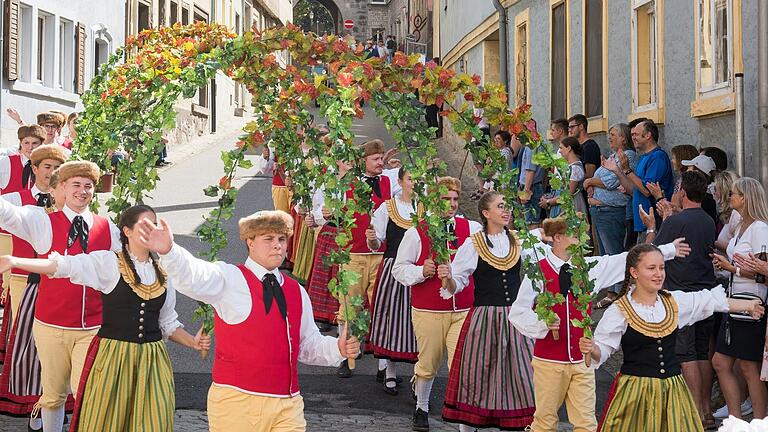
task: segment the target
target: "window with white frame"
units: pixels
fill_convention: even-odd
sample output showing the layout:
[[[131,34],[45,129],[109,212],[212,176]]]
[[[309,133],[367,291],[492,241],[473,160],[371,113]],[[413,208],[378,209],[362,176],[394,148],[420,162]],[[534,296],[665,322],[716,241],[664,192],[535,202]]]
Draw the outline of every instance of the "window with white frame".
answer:
[[[74,92],[74,79],[75,67],[74,62],[75,56],[74,41],[74,25],[73,21],[63,19],[59,19],[59,85],[63,91]]]
[[[36,79],[44,85],[50,87],[54,87],[55,39],[55,19],[53,15],[43,11],[38,11],[37,22],[37,48]]]
[[[657,69],[658,58],[656,0],[633,0],[632,19],[632,72],[633,107],[635,111],[642,111],[646,109],[656,108],[658,99],[657,88]]]
[[[34,16],[32,7],[24,4],[20,4],[19,19],[20,17],[19,28],[19,41],[17,54],[19,59],[18,67],[19,71],[19,81],[29,82],[33,81],[32,56],[37,54],[33,47]]]
[[[732,0],[697,0],[696,18],[698,53],[697,66],[699,90],[701,93],[723,88],[730,87],[733,57],[731,33]]]
[[[370,0],[370,4],[379,5],[385,5],[387,4],[389,0]]]

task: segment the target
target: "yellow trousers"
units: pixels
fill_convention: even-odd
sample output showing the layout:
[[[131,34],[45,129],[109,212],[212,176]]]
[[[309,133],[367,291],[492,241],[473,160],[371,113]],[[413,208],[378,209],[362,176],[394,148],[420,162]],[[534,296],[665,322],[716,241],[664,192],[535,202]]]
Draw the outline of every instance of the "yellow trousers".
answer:
[[[39,405],[44,408],[56,408],[64,405],[69,392],[76,394],[89,346],[98,329],[88,330],[70,330],[53,327],[35,321],[33,325],[33,334],[41,365],[42,396],[39,401]]]
[[[27,275],[19,275],[11,274],[9,281],[10,305],[11,306],[9,328],[12,328],[13,324],[17,318],[20,305],[25,290],[27,285]]]
[[[381,254],[351,254],[349,263],[344,266],[345,270],[353,271],[360,276],[357,282],[349,287],[348,292],[348,299],[357,296],[361,296],[365,300],[367,297],[368,305],[372,304],[376,280],[379,267],[383,257]],[[338,320],[342,322],[346,321],[343,314],[345,302],[340,299],[340,307],[338,315]]]
[[[291,398],[281,398],[260,396],[244,393],[234,389],[213,384],[209,389],[207,405],[210,432],[233,432],[238,431],[261,432],[302,432],[306,430],[306,423],[303,412],[304,408],[303,398],[299,395]]]
[[[435,376],[442,362],[444,353],[447,349],[449,370],[450,369],[460,332],[468,312],[431,312],[412,309],[412,321],[418,349],[418,360],[414,368],[414,376],[428,380]]]
[[[288,187],[284,186],[276,186],[272,185],[272,195],[274,207],[275,210],[281,210],[291,215],[291,209],[292,191]]]
[[[534,374],[534,393],[536,409],[531,430],[537,432],[557,432],[559,418],[558,411],[565,401],[569,421],[573,426],[573,432],[595,432],[597,428],[597,421],[595,415],[596,390],[594,369],[589,368],[582,362],[571,364],[546,361],[533,358],[532,363]]]

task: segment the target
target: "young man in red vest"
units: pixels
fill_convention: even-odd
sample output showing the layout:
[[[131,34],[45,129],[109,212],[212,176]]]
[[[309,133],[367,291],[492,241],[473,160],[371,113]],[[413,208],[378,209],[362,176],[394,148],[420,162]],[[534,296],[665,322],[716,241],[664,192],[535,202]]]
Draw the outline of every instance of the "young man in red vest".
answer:
[[[277,270],[286,255],[288,239],[292,233],[293,220],[287,213],[280,211],[260,211],[239,221],[240,238],[246,243],[249,254],[244,264],[234,265],[221,262],[211,263],[199,259],[173,242],[173,236],[165,220],[161,220],[159,227],[147,220],[139,222],[140,241],[151,250],[161,254],[164,267],[179,292],[213,306],[215,313],[216,350],[213,371],[213,382],[208,395],[209,430],[216,432],[245,431],[303,431],[307,427],[303,412],[304,404],[299,392],[298,363],[336,367],[343,359],[358,356],[360,344],[355,338],[347,339],[344,329],[339,338],[323,336],[315,325],[310,300],[305,290],[293,279]]]
[[[417,400],[413,420],[413,429],[419,431],[428,431],[429,398],[434,378],[443,360],[443,353],[447,348],[449,369],[464,320],[473,303],[474,286],[471,278],[469,284],[463,291],[447,300],[441,296],[441,280],[438,275],[446,272],[447,266],[435,264],[425,224],[407,230],[399,247],[392,274],[397,281],[411,288],[412,320],[419,353],[417,362],[414,369],[415,391]],[[444,177],[438,181],[438,187],[445,186],[448,192],[441,198],[450,202],[450,210],[445,216],[446,230],[455,233],[456,240],[448,243],[452,255],[471,235],[483,229],[479,223],[456,216],[461,188],[460,180],[450,177]]]
[[[579,349],[579,341],[583,336],[583,330],[573,325],[571,319],[582,319],[583,315],[576,309],[576,299],[571,290],[570,256],[569,246],[577,244],[578,239],[567,235],[568,223],[564,217],[543,220],[544,235],[552,240],[552,247],[539,263],[546,280],[545,289],[553,294],[562,293],[567,300],[562,304],[552,307],[557,317],[554,323],[549,325],[539,319],[534,310],[536,295],[530,279],[525,277],[521,283],[517,298],[510,311],[509,319],[518,331],[535,340],[532,364],[534,372],[534,396],[536,408],[531,431],[556,432],[558,425],[558,410],[565,401],[569,420],[574,425],[574,432],[593,432],[597,430],[595,411],[596,393],[594,368],[585,366],[583,355]],[[619,254],[585,258],[597,264],[589,270],[589,276],[594,282],[594,293],[624,280],[626,267],[626,252]],[[666,260],[685,255],[691,250],[680,238],[671,243],[660,246]],[[558,332],[557,340],[553,335],[553,330]]]
[[[69,390],[77,388],[89,345],[101,325],[102,309],[100,293],[89,287],[74,284],[68,279],[52,279],[42,274],[35,309],[35,322],[33,326],[33,333],[41,364],[41,379],[43,391],[39,404],[45,430],[56,430],[61,427],[64,417],[64,406]],[[71,161],[61,165],[57,171],[65,192],[65,204],[62,210],[48,214],[35,207],[18,207],[0,199],[0,227],[30,243],[40,257],[47,257],[52,253],[72,255],[98,250],[119,250],[121,246],[118,228],[107,219],[93,214],[89,209],[95,185],[100,177],[99,169],[94,163],[85,161]]]
[[[0,193],[4,194],[13,192],[17,192],[24,189],[30,189],[35,182],[30,157],[33,150],[41,145],[46,137],[45,131],[41,126],[35,125],[18,127],[17,135],[19,140],[19,152],[0,158]]]
[[[364,176],[359,180],[366,182],[371,188],[370,199],[372,203],[371,213],[367,214],[359,213],[354,214],[355,226],[352,230],[352,235],[350,255],[350,261],[344,268],[355,272],[359,275],[357,282],[349,287],[348,298],[356,296],[362,297],[365,304],[371,304],[378,271],[383,256],[384,246],[374,251],[369,248],[365,232],[371,224],[371,214],[383,203],[394,196],[399,190],[399,185],[397,181],[397,169],[384,170],[384,143],[380,139],[375,139],[362,144]],[[351,371],[348,366],[346,359],[339,367],[337,373],[340,378],[347,378],[351,376]],[[341,300],[338,320],[343,326],[343,315],[345,302]],[[346,200],[353,200],[355,196],[351,187],[346,193]]]

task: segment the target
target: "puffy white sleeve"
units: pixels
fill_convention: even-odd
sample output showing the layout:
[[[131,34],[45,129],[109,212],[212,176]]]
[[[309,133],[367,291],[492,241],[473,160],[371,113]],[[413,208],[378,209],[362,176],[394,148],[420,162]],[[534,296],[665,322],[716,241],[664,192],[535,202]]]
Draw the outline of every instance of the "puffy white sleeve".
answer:
[[[320,226],[324,225],[327,221],[323,218],[322,209],[323,208],[325,199],[324,194],[324,188],[318,188],[314,193],[312,197],[312,215],[316,224]]]
[[[616,304],[611,304],[606,310],[598,324],[593,335],[593,343],[600,351],[600,358],[596,363],[592,363],[592,367],[596,369],[608,360],[613,353],[620,349],[621,341],[623,335],[627,329],[627,324],[623,315]]]
[[[470,235],[474,234],[483,230],[483,225],[478,222],[471,220],[467,221],[469,222]]]
[[[163,339],[167,341],[170,336],[176,331],[176,329],[185,327],[178,321],[178,314],[175,309],[176,303],[176,292],[171,281],[169,280],[166,287],[166,298],[159,315],[159,325]]]
[[[119,270],[117,256],[113,251],[94,251],[86,254],[70,255],[63,256],[56,252],[50,254],[49,259],[55,262],[57,266],[57,271],[51,276],[54,278],[69,278],[74,284],[85,285],[91,287],[98,291],[108,294],[112,292],[118,283],[121,276]]]
[[[532,282],[526,275],[521,283],[516,300],[512,304],[508,318],[515,328],[526,337],[534,339],[541,339],[545,338],[549,330],[545,322],[539,319],[533,308],[536,300],[536,293],[533,288]]]
[[[262,154],[258,155],[255,159],[254,167],[257,174],[266,175],[272,175],[273,173],[275,163],[274,162],[274,152],[270,149],[268,159],[264,159]]]
[[[302,315],[300,332],[299,361],[306,364],[320,366],[331,366],[335,367],[339,366],[344,359],[339,350],[338,345],[338,339],[334,337],[322,335],[314,321],[314,316],[310,299],[304,287],[300,287],[302,302]]]
[[[458,249],[451,264],[452,279],[454,279],[456,286],[456,291],[454,295],[459,293],[468,285],[470,276],[473,274],[477,267],[478,255],[471,238],[465,241]]]
[[[589,278],[595,281],[594,288],[594,293],[624,280],[626,271],[626,262],[627,252],[613,255],[606,255],[586,258],[586,262],[596,262],[597,264],[589,270]],[[675,259],[676,251],[675,245],[670,243],[659,246],[665,260]]]
[[[398,177],[399,168],[392,168],[383,170],[382,175],[388,177],[390,184],[391,196],[394,197],[399,194],[402,189],[399,184]]]
[[[384,242],[386,238],[386,231],[389,219],[388,212],[388,207],[386,203],[384,203],[377,208],[374,212],[372,218],[372,224],[375,231],[377,239],[381,242]]]
[[[728,299],[721,284],[710,290],[705,290],[694,292],[670,291],[671,294],[675,300],[678,306],[678,327],[682,328],[712,316],[714,312],[727,312],[729,309]]]
[[[409,228],[406,232],[400,244],[392,270],[392,275],[397,281],[406,286],[411,286],[424,281],[423,270],[423,266],[415,264],[421,251],[421,241],[416,228]]]
[[[30,243],[37,252],[41,254],[48,253],[51,247],[52,241],[52,229],[50,219],[42,207],[32,206],[15,206],[5,200],[0,199],[0,227],[12,234]]]
[[[8,186],[10,179],[10,175],[11,167],[10,160],[8,155],[3,155],[5,156],[0,157],[0,189],[5,188]]]

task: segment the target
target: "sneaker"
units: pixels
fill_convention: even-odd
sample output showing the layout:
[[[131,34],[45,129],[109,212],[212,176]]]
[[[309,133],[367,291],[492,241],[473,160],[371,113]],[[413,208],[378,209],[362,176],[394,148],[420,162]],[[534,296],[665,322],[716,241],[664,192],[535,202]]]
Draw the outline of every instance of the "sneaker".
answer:
[[[729,412],[726,404],[718,409],[713,413],[713,417],[720,420],[725,419],[729,417]],[[747,398],[741,405],[741,409],[742,417],[752,413],[753,411],[751,399]]]
[[[415,431],[424,432],[428,432],[429,430],[428,413],[417,407],[413,415],[412,429]]]

